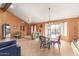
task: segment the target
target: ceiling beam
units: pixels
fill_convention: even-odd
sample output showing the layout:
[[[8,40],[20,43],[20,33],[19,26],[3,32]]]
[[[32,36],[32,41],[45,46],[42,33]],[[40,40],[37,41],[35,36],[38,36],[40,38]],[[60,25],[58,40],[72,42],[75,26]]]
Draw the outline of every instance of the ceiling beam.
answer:
[[[4,12],[9,8],[12,3],[3,3],[1,7],[1,10]]]

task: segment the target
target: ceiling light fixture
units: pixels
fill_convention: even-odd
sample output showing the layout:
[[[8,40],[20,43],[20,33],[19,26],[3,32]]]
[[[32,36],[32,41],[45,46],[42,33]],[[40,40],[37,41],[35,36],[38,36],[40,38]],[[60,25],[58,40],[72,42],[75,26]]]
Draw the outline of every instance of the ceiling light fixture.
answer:
[[[50,41],[51,33],[51,25],[50,21],[51,23],[50,16],[51,16],[50,13],[51,8],[48,8],[49,12],[49,17],[48,28],[48,39],[49,37],[48,41]]]

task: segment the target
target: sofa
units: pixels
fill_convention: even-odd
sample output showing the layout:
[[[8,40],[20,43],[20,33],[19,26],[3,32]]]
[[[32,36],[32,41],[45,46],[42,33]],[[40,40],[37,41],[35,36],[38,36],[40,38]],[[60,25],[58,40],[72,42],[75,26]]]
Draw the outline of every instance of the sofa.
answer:
[[[31,40],[33,38],[29,35],[27,35],[23,37],[24,39]]]
[[[14,40],[10,41],[0,42],[0,56],[20,56],[21,54],[21,47],[17,46],[16,40]]]
[[[79,42],[74,42],[74,40],[71,44],[71,46],[75,55],[78,56],[79,56]]]
[[[32,35],[32,39],[38,39],[41,34],[39,33],[41,32],[34,32]]]

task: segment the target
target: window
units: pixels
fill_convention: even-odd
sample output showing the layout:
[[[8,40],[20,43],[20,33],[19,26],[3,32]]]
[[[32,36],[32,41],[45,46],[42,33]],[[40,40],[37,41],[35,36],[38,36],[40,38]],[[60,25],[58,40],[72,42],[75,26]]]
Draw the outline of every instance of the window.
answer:
[[[67,36],[67,22],[63,22],[65,23],[55,24],[51,24],[50,29],[49,28],[49,24],[45,24],[45,36],[49,36],[47,35],[51,34],[51,37],[55,38],[58,33],[61,33],[62,36]],[[49,32],[50,32],[50,33],[49,34]]]
[[[32,26],[31,27],[31,33],[36,32],[36,25]]]
[[[31,26],[31,33],[33,33],[33,26]]]

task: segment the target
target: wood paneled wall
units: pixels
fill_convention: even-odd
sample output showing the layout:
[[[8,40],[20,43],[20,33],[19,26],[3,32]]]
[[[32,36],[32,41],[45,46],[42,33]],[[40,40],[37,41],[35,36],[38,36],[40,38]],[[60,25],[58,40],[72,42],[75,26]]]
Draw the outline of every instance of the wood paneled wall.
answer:
[[[30,24],[26,23],[24,24],[25,28],[25,31],[20,31],[19,27],[21,24],[21,22],[24,22],[22,20],[11,13],[7,11],[3,13],[0,9],[0,40],[2,37],[2,27],[1,29],[2,24],[6,23],[11,25],[11,35],[13,38],[14,33],[18,31],[22,33],[22,36],[29,35],[31,35],[31,27],[32,25],[36,25],[37,27],[37,32],[39,30],[39,26],[42,25],[41,32],[44,33],[45,31],[45,26],[43,26],[47,23],[50,23],[48,22],[50,21],[45,22],[38,23]],[[76,18],[70,18],[62,20],[59,20],[51,21],[50,22],[56,24],[66,22],[68,23],[67,29],[68,31],[67,37],[64,37],[62,38],[68,41],[72,41],[74,37],[77,37],[79,40],[79,18],[78,17]],[[16,26],[16,28],[13,27]]]
[[[67,22],[68,23],[67,28],[67,36],[63,36],[65,37],[61,38],[67,41],[72,41],[76,36],[79,40],[79,18],[78,17],[76,18],[71,18],[60,20],[56,20],[52,21],[51,20],[50,23],[56,24],[63,23],[63,22]],[[47,22],[38,23],[32,24],[31,23],[31,27],[33,25],[40,25],[38,24],[46,25],[44,24],[49,23],[49,20],[48,22],[47,20]],[[37,30],[39,27],[40,26],[37,26]],[[44,28],[43,31],[45,30]],[[43,27],[44,27],[44,26],[43,25]]]
[[[24,21],[14,15],[8,11],[4,12],[3,13],[0,9],[0,39],[2,39],[2,24],[5,24],[6,23],[10,25],[11,27],[11,37],[13,37],[15,32],[21,32],[23,38],[24,35],[27,35],[27,30],[29,30],[28,27],[28,23],[25,22],[24,24],[25,28],[25,31],[21,31],[20,28],[21,23],[24,22]]]

